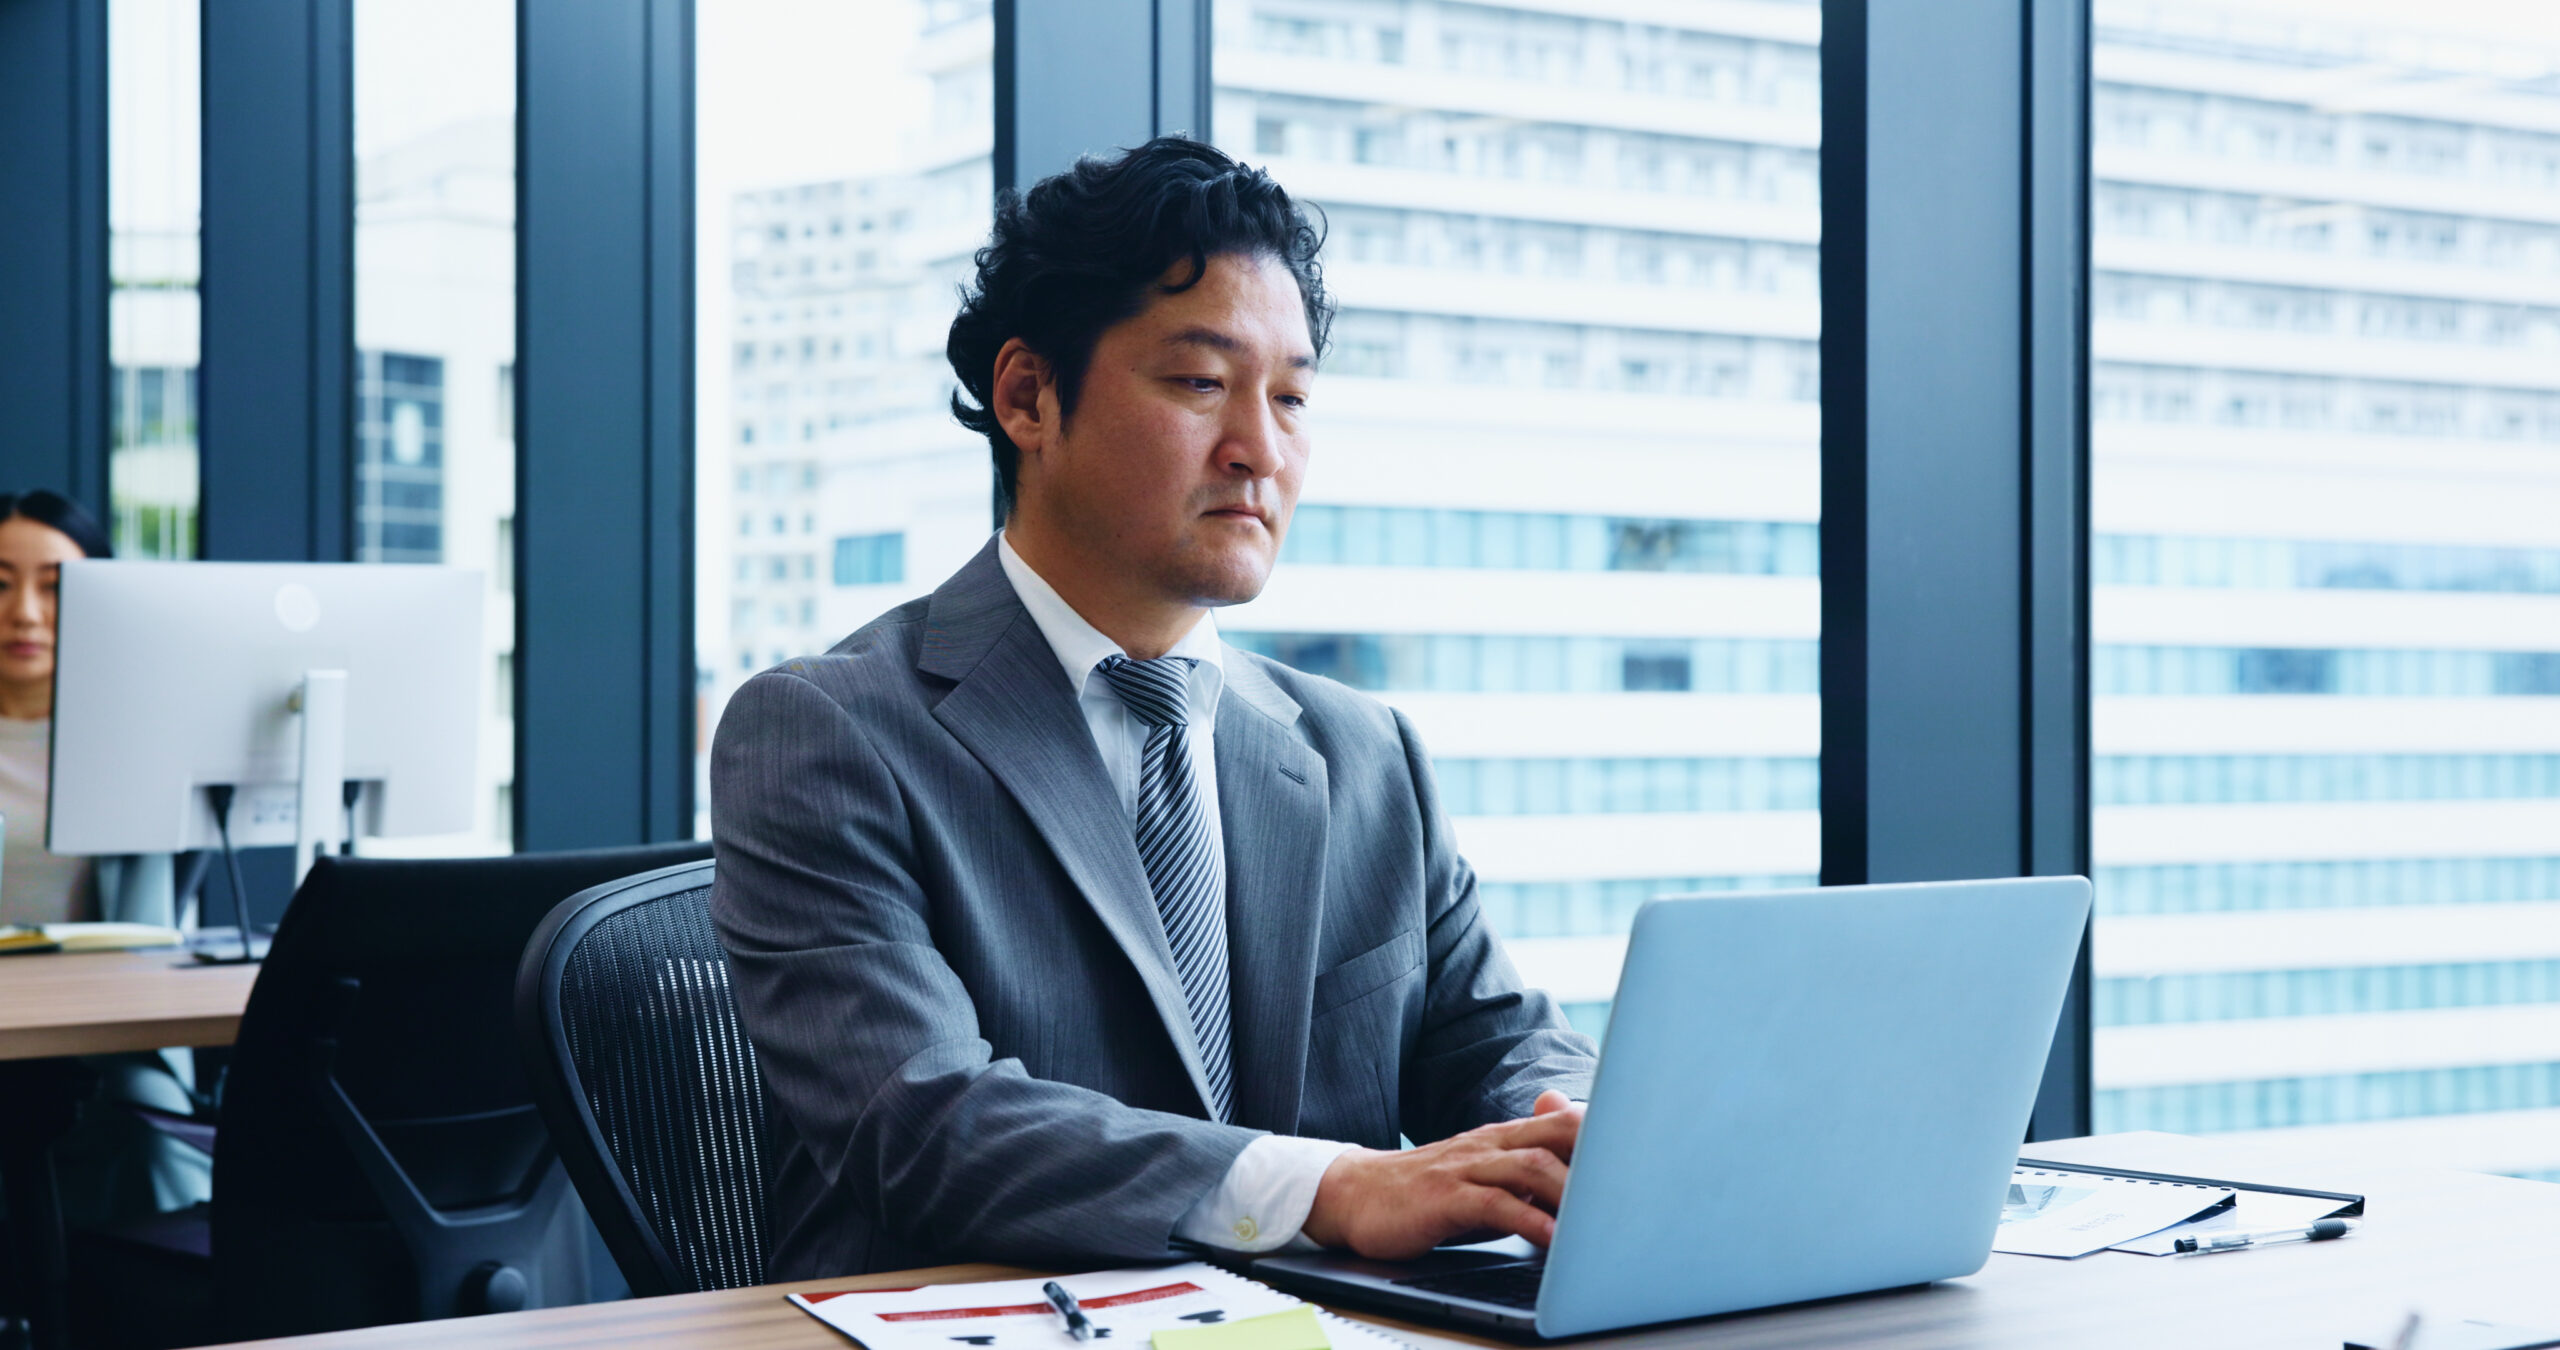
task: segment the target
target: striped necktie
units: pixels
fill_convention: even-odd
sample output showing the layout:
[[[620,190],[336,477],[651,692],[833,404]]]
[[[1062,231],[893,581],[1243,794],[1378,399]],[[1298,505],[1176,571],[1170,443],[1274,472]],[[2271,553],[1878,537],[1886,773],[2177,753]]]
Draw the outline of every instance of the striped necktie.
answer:
[[[1097,667],[1132,715],[1148,728],[1138,776],[1137,849],[1149,880],[1183,988],[1217,1120],[1227,1122],[1232,1114],[1228,953],[1224,909],[1225,880],[1222,842],[1213,835],[1199,792],[1188,731],[1190,658],[1169,657],[1137,662],[1115,654]]]

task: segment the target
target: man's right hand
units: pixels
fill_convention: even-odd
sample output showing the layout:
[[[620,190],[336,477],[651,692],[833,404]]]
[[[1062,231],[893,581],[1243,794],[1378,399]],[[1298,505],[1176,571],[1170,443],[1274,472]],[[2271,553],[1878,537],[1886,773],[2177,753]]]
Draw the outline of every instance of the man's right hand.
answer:
[[[1393,1152],[1354,1148],[1338,1156],[1323,1174],[1302,1233],[1322,1246],[1348,1249],[1371,1259],[1399,1260],[1416,1257],[1445,1242],[1475,1234],[1515,1234],[1543,1247],[1550,1242],[1583,1112],[1558,1092],[1540,1096],[1531,1117],[1483,1126],[1436,1143]]]

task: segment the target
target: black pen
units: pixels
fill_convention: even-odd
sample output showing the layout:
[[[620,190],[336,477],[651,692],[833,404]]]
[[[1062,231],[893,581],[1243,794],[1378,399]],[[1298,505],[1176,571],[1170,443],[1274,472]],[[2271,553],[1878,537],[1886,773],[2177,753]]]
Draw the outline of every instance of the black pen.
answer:
[[[1067,1333],[1074,1339],[1081,1341],[1093,1339],[1093,1327],[1074,1296],[1054,1280],[1044,1283],[1042,1291],[1047,1300],[1065,1319]]]

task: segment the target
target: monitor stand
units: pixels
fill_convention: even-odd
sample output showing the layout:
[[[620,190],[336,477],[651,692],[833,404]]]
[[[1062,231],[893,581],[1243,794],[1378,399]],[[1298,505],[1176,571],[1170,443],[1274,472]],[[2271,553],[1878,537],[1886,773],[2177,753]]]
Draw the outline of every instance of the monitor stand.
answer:
[[[301,721],[294,878],[297,890],[319,854],[340,840],[345,803],[344,749],[347,671],[335,669],[308,670],[289,704]],[[237,791],[232,784],[207,787],[221,839],[221,849],[233,893],[238,950],[229,950],[230,942],[190,942],[194,959],[205,964],[244,964],[264,960],[268,939],[251,931],[247,915],[245,887],[228,831],[229,811]]]
[[[309,669],[291,705],[300,716],[302,727],[300,753],[294,876],[297,889],[320,853],[339,840],[344,816],[344,752],[348,675],[344,669]]]

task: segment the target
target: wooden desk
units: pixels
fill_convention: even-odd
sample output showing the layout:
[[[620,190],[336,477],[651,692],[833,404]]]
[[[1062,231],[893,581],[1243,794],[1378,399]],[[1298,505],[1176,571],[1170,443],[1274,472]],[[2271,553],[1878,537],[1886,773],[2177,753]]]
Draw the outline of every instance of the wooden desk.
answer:
[[[2134,1134],[2035,1145],[2031,1156],[2363,1192],[2369,1196],[2368,1226],[2345,1240],[2183,1260],[2105,1252],[2073,1262],[1995,1255],[1980,1274],[1928,1287],[1649,1329],[1579,1343],[1625,1350],[1699,1346],[1810,1350],[1815,1347],[1950,1347],[2186,1350],[2231,1347],[2337,1350],[2346,1336],[2387,1334],[2413,1306],[2446,1319],[2473,1318],[2532,1326],[2560,1326],[2560,1186],[2433,1170],[2314,1168],[2240,1141]],[[566,1350],[581,1347],[845,1350],[846,1341],[782,1300],[785,1292],[1002,1278],[1027,1273],[995,1265],[958,1267],[379,1328],[263,1344],[282,1350],[385,1350],[467,1343],[490,1350]],[[1502,1344],[1374,1318],[1427,1350]]]
[[[0,1060],[32,1059],[185,1046],[231,1045],[258,969],[255,965],[209,966],[195,962],[180,948],[135,951],[37,954],[0,957]]]

